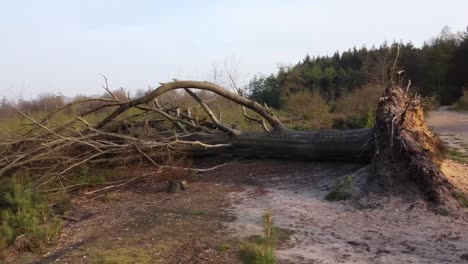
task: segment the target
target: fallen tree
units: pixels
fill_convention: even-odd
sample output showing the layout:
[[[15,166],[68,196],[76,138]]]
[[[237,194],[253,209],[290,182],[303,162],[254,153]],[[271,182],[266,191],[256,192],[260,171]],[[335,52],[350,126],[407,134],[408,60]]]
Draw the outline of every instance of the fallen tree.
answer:
[[[415,95],[411,96],[399,86],[390,82],[378,104],[375,128],[370,129],[291,131],[278,119],[270,108],[212,83],[193,81],[175,81],[165,83],[143,96],[132,100],[119,98],[107,89],[112,98],[87,99],[102,102],[99,106],[78,116],[67,124],[51,124],[48,120],[59,111],[84,102],[74,102],[50,114],[42,120],[38,121],[18,110],[20,114],[29,119],[33,128],[22,136],[1,142],[0,152],[3,157],[0,163],[0,176],[7,176],[26,170],[31,175],[42,175],[33,179],[37,187],[44,186],[53,179],[59,182],[76,168],[84,164],[118,165],[143,161],[160,169],[166,168],[168,160],[179,155],[205,155],[224,154],[256,158],[275,158],[317,161],[357,161],[370,163],[364,171],[366,186],[377,185],[385,189],[391,189],[403,175],[412,179],[419,185],[422,192],[441,209],[453,211],[459,206],[453,197],[453,188],[437,165],[438,140],[426,127],[421,107],[421,98]],[[250,122],[258,124],[264,131],[242,131],[223,123],[205,100],[192,90],[210,91],[241,106],[243,116]],[[159,101],[162,95],[175,90],[183,90],[191,96],[205,113],[202,117],[194,115],[191,108],[185,109]],[[107,108],[113,111],[94,126],[86,121],[87,116],[101,109]],[[136,109],[136,113],[128,114]]]

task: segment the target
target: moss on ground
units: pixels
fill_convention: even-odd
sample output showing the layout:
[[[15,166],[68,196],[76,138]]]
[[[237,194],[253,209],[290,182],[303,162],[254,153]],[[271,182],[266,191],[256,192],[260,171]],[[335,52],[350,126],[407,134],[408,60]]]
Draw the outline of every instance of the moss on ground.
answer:
[[[348,199],[352,197],[351,190],[350,192],[353,181],[353,177],[352,176],[348,176],[341,182],[336,186],[334,187],[332,191],[328,193],[325,197],[326,200],[331,201],[340,201]]]

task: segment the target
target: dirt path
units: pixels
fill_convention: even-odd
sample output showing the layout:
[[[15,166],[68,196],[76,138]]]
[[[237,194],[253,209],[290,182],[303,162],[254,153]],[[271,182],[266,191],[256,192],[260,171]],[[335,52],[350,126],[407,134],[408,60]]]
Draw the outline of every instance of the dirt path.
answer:
[[[442,140],[448,144],[449,146],[457,149],[464,153],[468,153],[468,112],[458,112],[449,110],[449,107],[441,107],[439,110],[429,113],[427,120],[429,127],[440,136]]]
[[[433,132],[437,133],[445,144],[451,149],[455,150],[455,158],[460,162],[455,162],[448,159],[442,163],[441,168],[448,177],[451,182],[465,195],[468,196],[468,112],[458,112],[449,110],[449,107],[441,107],[439,110],[429,113],[427,120],[429,126]]]

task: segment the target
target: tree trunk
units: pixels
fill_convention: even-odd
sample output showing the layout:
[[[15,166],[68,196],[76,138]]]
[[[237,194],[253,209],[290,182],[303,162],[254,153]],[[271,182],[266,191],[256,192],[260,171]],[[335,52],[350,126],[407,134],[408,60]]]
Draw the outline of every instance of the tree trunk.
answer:
[[[222,149],[205,149],[198,147],[192,150],[193,155],[230,154],[236,156],[255,158],[273,158],[316,161],[339,161],[362,162],[370,162],[374,153],[374,129],[351,129],[347,130],[328,130],[306,131],[259,132],[242,132],[236,135],[216,134],[201,134],[188,136],[183,138],[185,140],[198,140],[207,144],[230,144],[230,146]]]

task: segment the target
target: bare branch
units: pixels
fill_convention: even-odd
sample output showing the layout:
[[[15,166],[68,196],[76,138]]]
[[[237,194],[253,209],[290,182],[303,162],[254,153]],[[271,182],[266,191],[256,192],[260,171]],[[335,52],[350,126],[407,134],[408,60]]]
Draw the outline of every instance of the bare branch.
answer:
[[[270,131],[270,130],[267,126],[264,119],[259,119],[248,115],[244,106],[242,106],[242,113],[247,120],[259,123],[265,131]]]
[[[120,102],[119,98],[111,91],[110,90],[108,85],[108,81],[107,77],[101,74],[100,74],[103,78],[105,82],[105,84],[101,86],[112,96],[113,99],[119,102]]]
[[[139,105],[147,103],[164,94],[170,91],[178,89],[191,88],[210,91],[237,103],[250,109],[262,116],[272,127],[274,131],[285,131],[287,129],[272,112],[269,108],[262,106],[256,102],[240,96],[221,87],[215,84],[207,82],[191,81],[176,81],[163,84],[150,93],[140,98],[131,101],[120,106],[112,113],[98,124],[96,128],[101,128],[114,119],[122,113],[131,108]]]
[[[184,89],[184,90],[194,98],[202,107],[206,112],[216,126],[222,131],[231,134],[238,134],[239,132],[219,122],[215,115],[206,103],[204,103],[202,99],[195,93],[189,89],[188,88]]]

